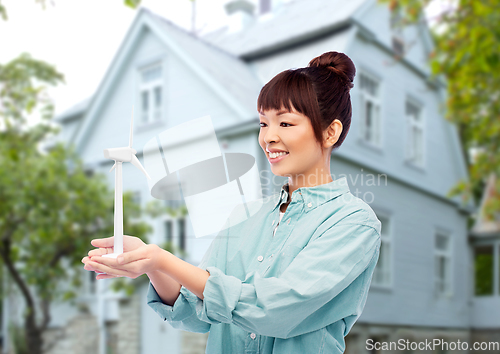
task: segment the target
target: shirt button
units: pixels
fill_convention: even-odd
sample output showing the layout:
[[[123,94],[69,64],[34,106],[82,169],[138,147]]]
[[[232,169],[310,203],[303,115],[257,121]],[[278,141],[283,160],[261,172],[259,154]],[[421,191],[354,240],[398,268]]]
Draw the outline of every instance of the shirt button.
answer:
[[[250,337],[253,339],[257,338],[256,337],[256,334],[255,333],[251,333]]]
[[[259,256],[257,257],[259,258],[257,258],[259,262],[263,261],[263,256],[261,255]]]
[[[308,202],[308,207],[311,207],[312,205],[311,201],[309,204]]]
[[[290,223],[290,219],[288,219],[287,222],[288,225]]]
[[[272,223],[273,226],[275,221],[275,220],[273,220]]]

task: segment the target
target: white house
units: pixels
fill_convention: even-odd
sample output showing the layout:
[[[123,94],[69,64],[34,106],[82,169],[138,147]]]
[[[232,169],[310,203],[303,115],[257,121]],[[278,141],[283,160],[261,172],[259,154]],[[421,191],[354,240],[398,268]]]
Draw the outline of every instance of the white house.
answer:
[[[368,202],[382,222],[382,244],[381,253],[364,312],[346,338],[348,353],[367,353],[366,341],[395,342],[399,339],[415,341],[438,338],[451,341],[479,338],[491,329],[500,329],[500,317],[487,310],[499,302],[498,273],[489,303],[476,301],[473,292],[473,260],[467,225],[468,218],[475,208],[473,204],[462,206],[459,199],[447,197],[447,192],[461,179],[469,179],[457,129],[447,121],[440,109],[445,101],[446,85],[442,80],[431,79],[427,59],[433,48],[433,41],[425,22],[401,30],[387,7],[374,0],[299,0],[283,2],[234,0],[225,5],[230,18],[228,26],[199,38],[144,8],[140,10],[94,95],[56,118],[63,128],[60,139],[75,144],[88,169],[107,173],[113,163],[103,157],[103,148],[124,146],[128,141],[130,109],[133,102],[135,107],[134,144],[141,160],[141,149],[148,140],[170,127],[207,115],[211,116],[222,152],[244,152],[256,157],[266,196],[278,191],[284,179],[276,178],[271,186],[263,180],[273,177],[267,160],[258,143],[259,121],[256,102],[261,87],[276,74],[286,69],[306,66],[311,59],[327,51],[345,52],[356,65],[357,72],[351,92],[353,115],[349,134],[342,147],[332,155],[332,175],[334,179],[346,175],[352,193]],[[86,316],[66,307],[54,309],[53,329],[75,325],[76,318],[97,324],[99,331],[89,332],[88,336],[99,334],[110,342],[120,332],[118,353],[181,353],[185,347],[203,347],[206,335],[177,331],[162,321],[145,303],[146,286],[141,286],[136,297],[129,299],[106,290],[106,282],[93,283],[87,274],[87,287],[80,300],[91,310]],[[189,218],[176,220],[167,216],[150,221],[155,228],[150,242],[160,243],[170,239],[187,251],[189,263],[198,264],[212,239],[194,238]],[[124,189],[136,192],[142,204],[152,199],[146,181],[141,172],[124,164]],[[100,340],[100,353],[104,353],[105,342]],[[497,240],[495,261],[498,269],[498,244]],[[114,184],[113,174],[108,174],[110,186]],[[482,316],[473,316],[476,309]]]

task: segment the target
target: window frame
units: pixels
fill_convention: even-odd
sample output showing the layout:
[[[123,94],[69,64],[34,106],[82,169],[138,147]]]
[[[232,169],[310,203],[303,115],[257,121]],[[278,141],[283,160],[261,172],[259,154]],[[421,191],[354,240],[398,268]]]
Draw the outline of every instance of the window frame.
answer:
[[[136,116],[137,126],[142,126],[153,125],[164,120],[165,112],[165,84],[164,74],[166,65],[163,60],[159,59],[148,63],[149,64],[142,65],[137,68],[137,105],[138,109],[136,111],[138,112]],[[152,70],[159,67],[160,71],[159,77],[149,82],[143,82],[143,75],[145,71]],[[148,95],[148,112],[146,122],[143,118],[143,95],[146,91]],[[155,91],[158,87],[160,90],[160,103],[158,117],[155,119],[156,112],[155,107]]]
[[[392,289],[394,284],[394,231],[394,218],[392,214],[388,212],[379,210],[374,207],[374,211],[378,218],[382,218],[386,219],[387,224],[384,228],[384,223],[380,220],[382,222],[381,249],[380,256],[384,257],[388,260],[388,264],[385,265],[386,269],[381,270],[379,264],[383,264],[378,262],[377,262],[372,279],[371,285],[375,288],[386,289]],[[387,282],[377,282],[376,277],[376,272],[383,272],[385,271],[387,275]],[[388,248],[388,252],[382,253],[382,250]]]
[[[434,248],[433,257],[433,264],[434,292],[436,297],[443,298],[450,298],[454,296],[454,290],[453,271],[454,259],[453,255],[454,249],[452,233],[444,229],[438,228],[434,230],[433,243]],[[438,282],[442,280],[438,279],[437,272],[438,263],[437,261],[438,257],[444,257],[448,259],[448,271],[445,276],[449,276],[448,285],[447,283],[448,288],[446,288],[446,279],[444,279],[445,286],[444,293],[439,290]],[[437,249],[436,243],[438,235],[446,237],[448,242],[448,249],[445,251]]]
[[[360,140],[365,144],[380,150],[383,144],[383,131],[382,127],[383,125],[382,102],[382,79],[378,76],[373,74],[367,70],[363,69],[359,71],[359,83],[360,111]],[[366,105],[369,101],[375,108],[373,110],[377,112],[372,125],[371,137],[375,137],[370,140],[366,139],[368,127],[367,126],[367,114]],[[372,82],[376,85],[377,93],[376,95],[369,93],[361,84],[362,77]]]
[[[408,95],[405,100],[404,113],[406,124],[406,136],[405,159],[406,162],[411,165],[419,168],[424,169],[426,164],[426,131],[425,116],[424,105],[418,100]],[[413,135],[414,131],[413,127],[417,127],[420,131],[421,139],[421,159],[417,162],[415,158]],[[415,119],[414,116],[409,114],[408,106],[413,106],[418,112],[419,119]]]
[[[500,240],[482,240],[479,242],[475,242],[472,246],[472,297],[477,298],[500,297]],[[493,253],[493,271],[492,278],[493,282],[492,287],[493,287],[493,291],[491,295],[476,295],[475,288],[476,284],[475,257],[475,247],[483,247],[485,246],[491,246]]]

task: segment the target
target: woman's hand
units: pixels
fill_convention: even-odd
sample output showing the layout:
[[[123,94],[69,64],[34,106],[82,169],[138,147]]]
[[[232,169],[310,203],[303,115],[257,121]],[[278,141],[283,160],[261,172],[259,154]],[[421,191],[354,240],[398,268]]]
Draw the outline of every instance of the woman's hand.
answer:
[[[114,252],[114,237],[108,237],[110,238],[96,239],[92,240],[91,243],[94,246],[100,248],[92,250],[88,252],[88,256],[83,258],[81,262],[85,264],[84,269],[91,271],[95,271],[99,272],[100,271],[93,266],[95,266],[94,257],[101,256],[105,254],[109,254]],[[146,245],[142,240],[136,237],[124,235],[123,242],[124,252],[132,251]],[[104,274],[99,274],[96,279],[104,279],[117,277],[116,275]]]
[[[90,259],[85,261],[85,269],[106,273],[98,275],[96,279],[103,279],[113,277],[119,277],[123,276],[131,278],[136,278],[141,275],[159,270],[161,258],[167,256],[168,252],[164,251],[158,246],[154,244],[147,245],[145,244],[131,251],[126,251],[115,259],[113,258],[101,257],[101,255],[93,255]]]

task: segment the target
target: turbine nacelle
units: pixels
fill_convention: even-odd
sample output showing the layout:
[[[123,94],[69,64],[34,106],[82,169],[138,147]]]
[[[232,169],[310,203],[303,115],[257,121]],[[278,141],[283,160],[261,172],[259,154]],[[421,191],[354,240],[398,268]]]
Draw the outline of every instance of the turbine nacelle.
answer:
[[[124,162],[131,162],[133,157],[136,153],[136,150],[135,150],[130,147],[123,147],[121,148],[114,148],[104,149],[104,156],[105,158],[117,161]]]
[[[104,149],[104,157],[115,161],[115,163],[111,169],[110,172],[114,170],[117,163],[130,162],[136,167],[143,172],[145,176],[149,179],[151,178],[142,165],[136,156],[137,151],[132,148],[133,136],[133,107],[132,110],[132,115],[130,128],[129,147],[114,148]]]

